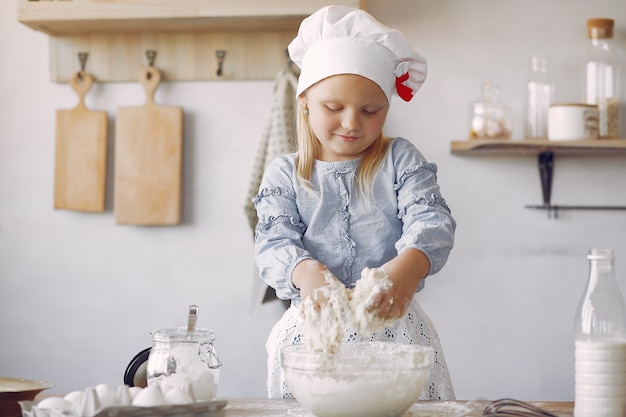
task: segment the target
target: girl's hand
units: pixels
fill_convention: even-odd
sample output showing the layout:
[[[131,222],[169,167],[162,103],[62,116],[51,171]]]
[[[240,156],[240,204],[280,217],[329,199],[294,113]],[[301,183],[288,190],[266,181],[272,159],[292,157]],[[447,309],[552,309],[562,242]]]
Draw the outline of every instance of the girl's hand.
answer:
[[[301,297],[303,300],[310,297],[313,302],[315,303],[317,308],[323,306],[327,301],[322,291],[318,291],[327,284],[325,279],[324,272],[328,271],[324,265],[317,261],[312,259],[308,259],[299,263],[294,269],[292,276],[292,281],[295,287],[300,290]]]
[[[427,274],[430,269],[430,264],[428,259],[424,253],[416,249],[408,248],[381,267],[387,272],[392,285],[386,289],[382,289],[372,296],[370,304],[370,311],[377,310],[378,316],[383,319],[391,320],[403,317],[406,313],[412,301],[420,282]]]

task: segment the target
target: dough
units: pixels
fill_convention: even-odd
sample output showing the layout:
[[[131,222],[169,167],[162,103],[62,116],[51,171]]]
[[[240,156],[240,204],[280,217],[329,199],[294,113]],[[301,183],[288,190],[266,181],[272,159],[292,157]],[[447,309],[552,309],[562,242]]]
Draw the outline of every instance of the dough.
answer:
[[[334,353],[339,351],[345,330],[352,330],[363,336],[368,336],[383,329],[385,325],[394,320],[386,320],[378,317],[377,311],[370,308],[373,298],[379,293],[388,289],[391,285],[388,275],[382,268],[365,268],[362,273],[354,288],[347,288],[328,271],[324,272],[326,285],[316,291],[328,301],[320,309],[316,307],[311,297],[304,299],[300,307],[300,328],[305,340],[307,350],[315,352]]]

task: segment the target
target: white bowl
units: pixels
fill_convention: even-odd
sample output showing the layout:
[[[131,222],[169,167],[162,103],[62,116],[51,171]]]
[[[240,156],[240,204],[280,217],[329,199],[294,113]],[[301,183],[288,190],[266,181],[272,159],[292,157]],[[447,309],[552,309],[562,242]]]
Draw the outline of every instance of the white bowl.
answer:
[[[289,388],[298,402],[318,417],[391,417],[400,416],[418,400],[426,384],[434,362],[433,348],[415,345],[405,345],[388,342],[354,342],[342,344],[339,353],[333,354],[310,352],[301,344],[286,347],[282,349],[282,363]]]

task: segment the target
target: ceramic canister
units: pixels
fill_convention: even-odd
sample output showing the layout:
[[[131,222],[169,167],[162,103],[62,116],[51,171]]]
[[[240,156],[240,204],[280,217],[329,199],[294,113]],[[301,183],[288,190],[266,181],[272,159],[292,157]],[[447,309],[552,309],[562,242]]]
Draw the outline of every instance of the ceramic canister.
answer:
[[[573,140],[596,139],[598,136],[598,106],[582,103],[571,103],[569,104],[555,104],[550,106],[548,112],[548,140]]]

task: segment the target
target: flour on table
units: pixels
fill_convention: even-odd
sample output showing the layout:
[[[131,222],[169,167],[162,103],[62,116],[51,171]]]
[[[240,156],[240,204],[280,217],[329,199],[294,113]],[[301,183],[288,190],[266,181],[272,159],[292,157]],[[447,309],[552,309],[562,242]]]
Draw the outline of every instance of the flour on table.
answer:
[[[322,296],[327,299],[326,305],[318,309],[310,298],[305,298],[300,307],[300,315],[301,321],[299,325],[304,336],[307,349],[316,352],[335,353],[339,350],[345,330],[350,329],[357,331],[360,335],[367,336],[383,329],[389,323],[393,321],[380,318],[376,310],[370,310],[372,298],[392,285],[387,273],[382,268],[365,268],[362,273],[354,288],[347,288],[328,271],[324,272],[326,285],[318,290]]]

